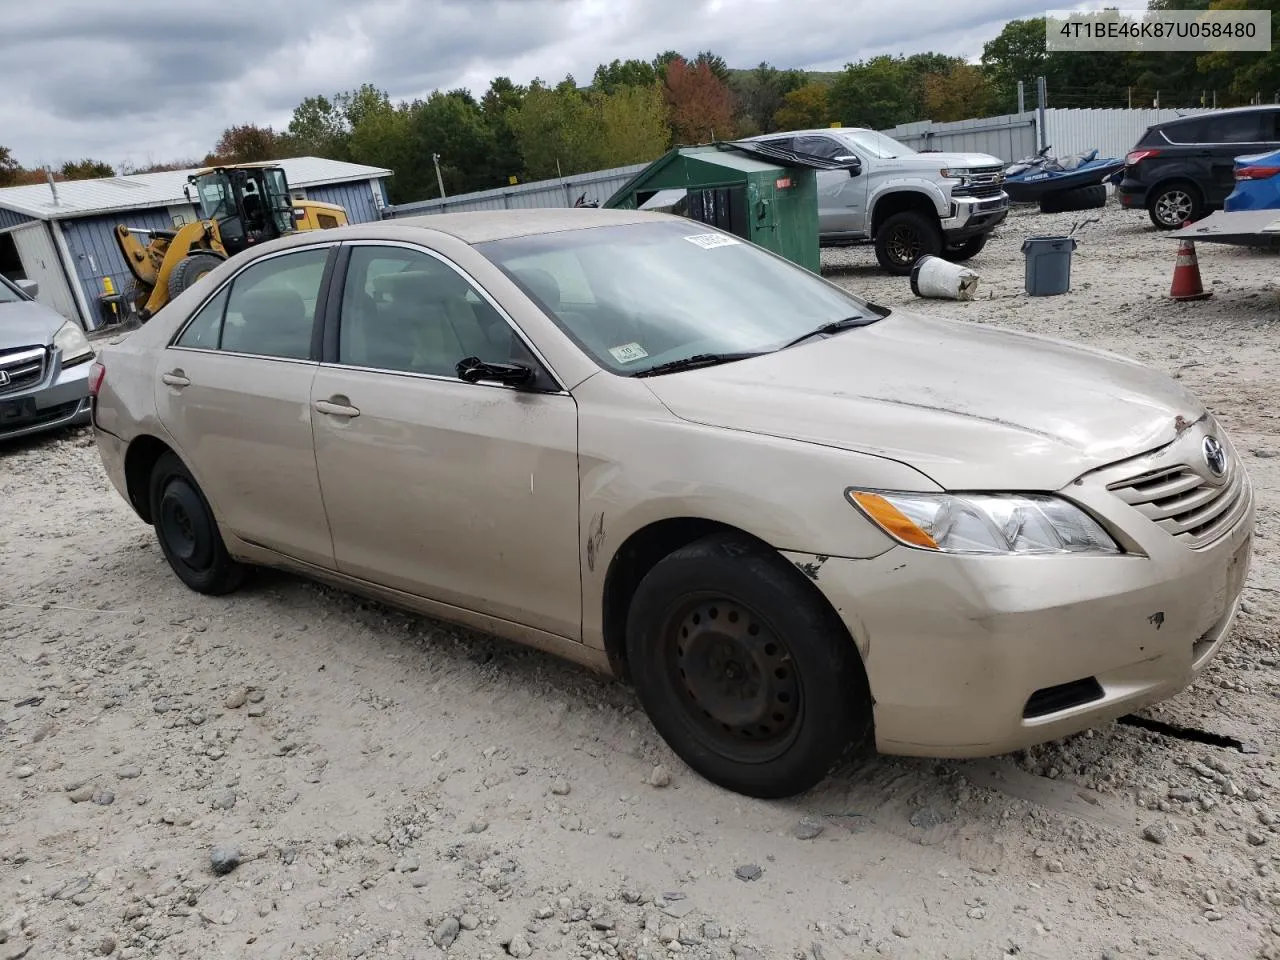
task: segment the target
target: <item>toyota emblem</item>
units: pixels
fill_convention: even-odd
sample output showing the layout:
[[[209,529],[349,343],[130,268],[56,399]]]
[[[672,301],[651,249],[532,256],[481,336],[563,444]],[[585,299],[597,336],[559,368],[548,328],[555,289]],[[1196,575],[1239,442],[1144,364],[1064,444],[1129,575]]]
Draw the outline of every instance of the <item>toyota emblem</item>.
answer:
[[[1218,439],[1212,436],[1206,436],[1203,441],[1203,455],[1207,466],[1211,474],[1215,477],[1220,478],[1224,476],[1226,471],[1226,453]]]

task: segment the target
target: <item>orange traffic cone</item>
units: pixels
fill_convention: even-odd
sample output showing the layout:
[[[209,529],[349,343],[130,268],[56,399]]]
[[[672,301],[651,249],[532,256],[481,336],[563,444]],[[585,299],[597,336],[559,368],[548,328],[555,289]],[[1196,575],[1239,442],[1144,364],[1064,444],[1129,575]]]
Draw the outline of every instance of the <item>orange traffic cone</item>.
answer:
[[[1212,296],[1212,291],[1205,291],[1201,278],[1194,243],[1190,238],[1180,240],[1170,295],[1173,300],[1186,301],[1207,299]],[[1182,226],[1190,226],[1190,220]]]

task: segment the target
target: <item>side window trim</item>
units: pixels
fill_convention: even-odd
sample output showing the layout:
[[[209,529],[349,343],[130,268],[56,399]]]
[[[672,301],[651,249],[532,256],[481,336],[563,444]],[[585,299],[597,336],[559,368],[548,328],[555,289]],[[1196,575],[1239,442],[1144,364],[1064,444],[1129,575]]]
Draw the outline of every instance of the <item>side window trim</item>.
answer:
[[[346,366],[339,362],[341,308],[352,251],[356,247],[367,246],[397,248],[423,254],[436,260],[459,275],[492,307],[507,325],[513,336],[519,340],[554,382],[555,390],[546,392],[553,395],[560,394],[568,395],[563,379],[516,323],[504,307],[474,278],[458,264],[436,251],[422,245],[400,240],[382,239],[363,239],[343,242],[329,283],[324,291],[326,295],[326,306],[320,363],[325,366]],[[414,377],[461,383],[457,378],[432,374],[385,370],[386,375]]]
[[[276,258],[317,249],[326,249],[327,255],[313,319],[311,358],[301,359],[234,352],[230,355],[283,362],[315,364],[321,355],[319,351],[322,341],[324,326],[320,321],[328,307],[328,295],[341,241],[327,240],[320,242],[291,247],[255,258],[242,266],[233,274],[216,287],[187,317],[165,345],[164,349],[169,349],[207,353],[222,353],[221,346],[227,308],[230,301],[231,287],[247,270]],[[227,295],[222,311],[223,317],[220,325],[218,347],[213,349],[197,347],[183,346],[179,342],[193,322],[210,302],[225,291]]]

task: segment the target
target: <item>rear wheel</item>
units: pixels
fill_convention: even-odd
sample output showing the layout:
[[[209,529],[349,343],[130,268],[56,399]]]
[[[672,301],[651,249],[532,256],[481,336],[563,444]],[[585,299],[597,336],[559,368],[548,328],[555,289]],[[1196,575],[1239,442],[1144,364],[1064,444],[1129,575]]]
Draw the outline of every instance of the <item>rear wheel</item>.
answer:
[[[189,588],[204,594],[217,595],[233,592],[243,583],[248,569],[233,560],[227,552],[211,509],[194,478],[176,455],[165,452],[157,461],[152,471],[150,489],[151,516],[162,551],[174,572]]]
[[[935,218],[914,210],[907,210],[889,216],[875,233],[875,248],[878,261],[883,269],[894,275],[908,275],[917,260],[926,255],[938,256],[943,250],[943,240],[940,228]]]
[[[213,253],[196,252],[188,255],[171,270],[168,281],[169,299],[174,299],[204,276],[224,261]]]
[[[1041,212],[1046,213],[1066,212],[1100,208],[1106,205],[1107,195],[1105,184],[1095,184],[1051,193],[1041,198],[1039,205]]]
[[[977,255],[985,246],[989,238],[989,234],[980,234],[956,244],[948,245],[943,251],[941,255],[946,259],[953,262],[964,262]]]
[[[1151,220],[1156,227],[1167,230],[1179,229],[1185,222],[1199,220],[1204,214],[1204,203],[1199,190],[1188,181],[1176,181],[1161,186],[1148,198],[1148,211]]]
[[[659,562],[642,580],[631,603],[627,624],[627,655],[640,700],[663,739],[696,773],[723,787],[755,798],[781,798],[804,792],[818,783],[847,755],[872,743],[871,699],[861,659],[842,623],[795,567],[768,548],[743,539],[716,534],[682,548]]]

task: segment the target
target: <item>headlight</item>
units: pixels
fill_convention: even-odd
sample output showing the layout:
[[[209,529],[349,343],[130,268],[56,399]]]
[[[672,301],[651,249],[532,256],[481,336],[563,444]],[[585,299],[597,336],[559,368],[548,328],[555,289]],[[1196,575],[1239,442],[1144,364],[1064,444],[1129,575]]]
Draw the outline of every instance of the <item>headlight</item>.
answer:
[[[1116,543],[1096,521],[1068,501],[1049,495],[979,494],[963,495],[858,491],[845,491],[848,500],[887,534],[907,546],[943,553],[994,555],[1030,555],[1076,553],[1115,554],[1122,552]]]
[[[963,180],[969,176],[971,172],[968,168],[941,168],[940,173],[944,179],[958,179]]]
[[[54,342],[54,347],[62,353],[62,366],[68,366],[91,359],[95,355],[93,349],[83,332],[77,324],[68,321],[55,333]]]

